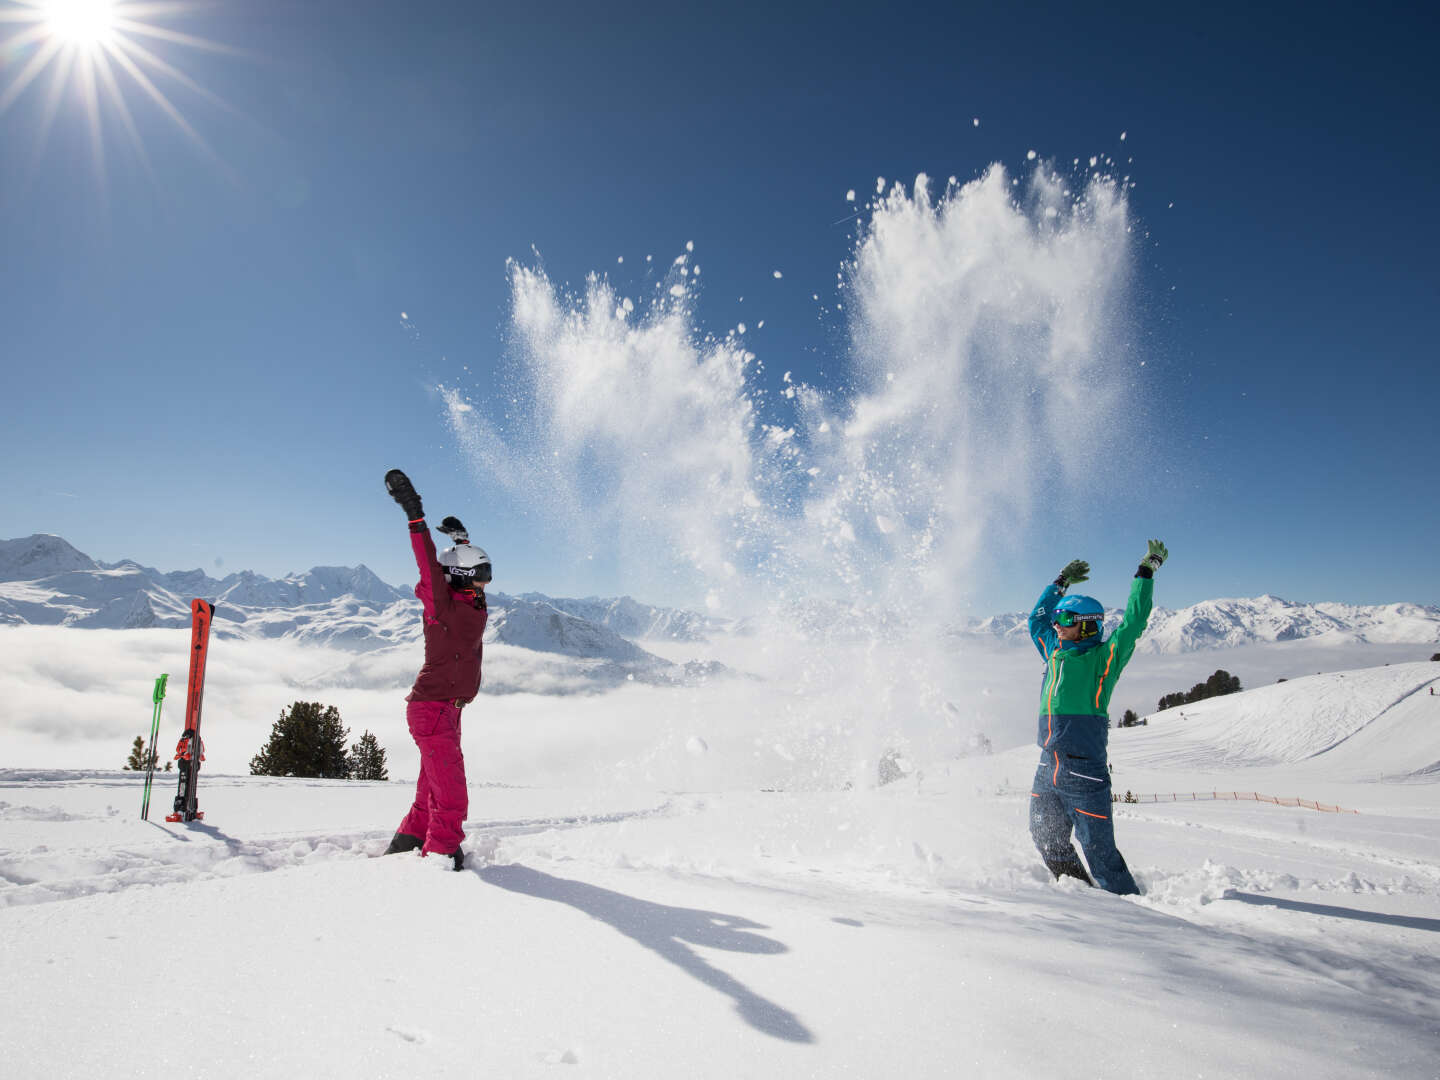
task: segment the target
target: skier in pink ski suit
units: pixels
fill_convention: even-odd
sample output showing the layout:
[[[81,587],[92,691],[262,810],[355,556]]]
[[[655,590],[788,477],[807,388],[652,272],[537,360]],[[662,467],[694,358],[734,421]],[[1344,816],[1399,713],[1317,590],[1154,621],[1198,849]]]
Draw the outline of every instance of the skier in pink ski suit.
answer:
[[[482,637],[488,617],[484,587],[491,579],[491,564],[484,551],[469,544],[468,535],[458,518],[446,517],[438,528],[456,543],[438,556],[424,517],[420,498],[403,472],[392,469],[385,477],[387,490],[406,512],[420,578],[414,593],[422,601],[425,660],[407,700],[407,723],[421,757],[415,799],[385,853],[390,854],[419,849],[422,855],[437,853],[450,858],[456,871],[463,869],[463,821],[469,808],[461,739],[461,710],[475,698],[481,682]]]

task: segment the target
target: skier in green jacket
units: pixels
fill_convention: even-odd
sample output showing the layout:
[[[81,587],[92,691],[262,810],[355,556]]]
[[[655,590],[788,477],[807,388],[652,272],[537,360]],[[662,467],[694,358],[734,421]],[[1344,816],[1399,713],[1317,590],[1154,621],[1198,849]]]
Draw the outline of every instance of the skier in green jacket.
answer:
[[[1105,609],[1094,597],[1064,595],[1069,586],[1088,580],[1089,564],[1074,559],[1042,593],[1029,619],[1030,635],[1046,661],[1037,740],[1043,751],[1031,791],[1030,831],[1045,862],[1056,878],[1067,874],[1121,895],[1140,892],[1114,841],[1110,774],[1107,761],[1108,703],[1120,675],[1147,624],[1152,606],[1154,573],[1169,555],[1164,544],[1152,539],[1134,578],[1124,616],[1108,640],[1101,637]],[[1070,842],[1073,830],[1090,868],[1088,874]]]

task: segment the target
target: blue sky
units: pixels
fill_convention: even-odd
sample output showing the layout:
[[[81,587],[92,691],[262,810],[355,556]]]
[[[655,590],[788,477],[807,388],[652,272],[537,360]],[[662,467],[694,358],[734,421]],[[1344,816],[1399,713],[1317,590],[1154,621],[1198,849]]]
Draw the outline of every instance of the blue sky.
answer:
[[[1096,564],[1096,594],[1116,603],[1147,536],[1164,536],[1174,553],[1157,600],[1167,606],[1267,592],[1298,600],[1440,603],[1433,553],[1440,514],[1432,439],[1440,387],[1434,121],[1436,13],[1411,6],[1112,8],[798,5],[551,4],[514,12],[482,4],[245,0],[150,19],[152,27],[202,37],[222,50],[147,35],[147,45],[195,83],[148,69],[203,146],[116,68],[144,159],[112,104],[101,104],[102,168],[76,85],[62,88],[44,141],[49,71],[0,113],[0,347],[6,418],[0,444],[10,484],[0,509],[0,537],[56,532],[99,559],[277,575],[319,564],[367,564],[394,584],[412,577],[402,525],[379,480],[392,465],[409,470],[434,516],[457,511],[497,561],[497,588],[557,594],[643,592],[646,576],[623,566],[593,571],[509,491],[477,483],[446,424],[436,384],[459,385],[483,408],[496,408],[509,350],[507,259],[542,264],[553,281],[579,284],[593,270],[633,285],[648,254],[667,264],[692,241],[705,278],[694,316],[701,332],[766,322],[747,339],[773,381],[784,371],[839,393],[849,346],[833,307],[836,273],[856,242],[846,191],[874,192],[876,178],[975,177],[994,161],[1023,176],[1030,149],[1058,162],[1109,154],[1124,162],[1135,232],[1126,319],[1146,372],[1132,419],[1139,438],[1055,443],[1124,479],[1096,513],[1042,510],[1028,532],[958,589],[982,609],[1022,609],[1061,564],[1078,554]],[[40,42],[0,48],[0,96],[22,73]]]

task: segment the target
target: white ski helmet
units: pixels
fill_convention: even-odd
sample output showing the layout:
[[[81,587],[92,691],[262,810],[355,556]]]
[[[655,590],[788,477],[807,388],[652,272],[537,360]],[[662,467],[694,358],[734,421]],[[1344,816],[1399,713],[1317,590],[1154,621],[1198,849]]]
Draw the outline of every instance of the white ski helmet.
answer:
[[[445,550],[439,554],[438,559],[452,585],[460,587],[467,587],[490,582],[492,573],[490,559],[482,549],[467,542],[458,544]]]

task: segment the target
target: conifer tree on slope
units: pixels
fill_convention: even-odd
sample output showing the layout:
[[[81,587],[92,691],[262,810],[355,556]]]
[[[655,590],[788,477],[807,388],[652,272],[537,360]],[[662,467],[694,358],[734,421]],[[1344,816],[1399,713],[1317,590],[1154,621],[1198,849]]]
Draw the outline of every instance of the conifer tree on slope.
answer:
[[[268,742],[249,764],[253,775],[346,779],[350,773],[346,742],[349,732],[342,724],[338,708],[320,703],[298,701],[282,711],[271,732]]]
[[[370,780],[383,781],[389,779],[386,764],[386,752],[374,734],[367,729],[360,740],[351,747],[350,756],[351,777],[358,780]]]

